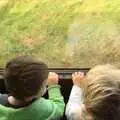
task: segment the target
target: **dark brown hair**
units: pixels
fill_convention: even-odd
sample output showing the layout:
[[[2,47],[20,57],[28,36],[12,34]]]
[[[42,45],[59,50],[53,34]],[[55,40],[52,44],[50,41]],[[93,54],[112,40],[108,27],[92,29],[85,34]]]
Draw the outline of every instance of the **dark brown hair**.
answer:
[[[40,92],[42,86],[44,81],[47,79],[48,73],[48,68],[46,64],[38,60],[31,56],[20,56],[11,60],[6,64],[5,73],[4,75],[5,79],[6,86],[11,95],[12,95],[16,98],[22,100],[24,100],[25,97],[28,97],[36,95]]]

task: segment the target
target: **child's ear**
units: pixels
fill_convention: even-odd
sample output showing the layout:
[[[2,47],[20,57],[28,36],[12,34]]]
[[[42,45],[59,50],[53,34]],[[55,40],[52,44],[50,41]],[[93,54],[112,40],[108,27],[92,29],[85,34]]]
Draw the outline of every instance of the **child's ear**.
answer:
[[[41,92],[41,96],[42,96],[46,93],[47,89],[47,80],[45,80],[42,85],[40,92]]]
[[[47,91],[47,87],[46,84],[43,84],[39,92],[35,97],[36,98],[42,97]]]
[[[47,89],[46,85],[45,84],[42,88],[41,92],[41,96],[42,96],[46,93]]]

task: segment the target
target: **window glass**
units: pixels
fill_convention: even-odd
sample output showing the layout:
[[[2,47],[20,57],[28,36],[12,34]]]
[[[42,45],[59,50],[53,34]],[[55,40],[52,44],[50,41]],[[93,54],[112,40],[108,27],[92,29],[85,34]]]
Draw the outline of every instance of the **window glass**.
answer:
[[[37,56],[41,60],[47,63],[49,67],[65,67],[69,68],[73,67],[78,68],[82,67],[87,68],[92,67],[97,64],[104,64],[108,63],[116,65],[119,67],[120,55],[119,49],[120,43],[120,16],[119,11],[120,13],[120,1],[108,0],[17,0],[19,1],[11,0],[0,0],[0,65],[3,66],[6,62],[8,60],[13,57],[17,55],[22,55],[24,54]]]

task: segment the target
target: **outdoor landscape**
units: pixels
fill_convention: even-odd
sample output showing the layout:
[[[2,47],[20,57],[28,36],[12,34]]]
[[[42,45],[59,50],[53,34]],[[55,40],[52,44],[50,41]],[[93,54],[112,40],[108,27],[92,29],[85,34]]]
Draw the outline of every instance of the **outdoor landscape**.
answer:
[[[17,55],[33,55],[37,57],[41,60],[47,63],[49,67],[83,67],[92,67],[97,64],[103,64],[108,63],[113,64],[120,67],[120,53],[119,49],[120,45],[120,0],[0,0],[0,66],[2,67],[5,65],[6,61]]]

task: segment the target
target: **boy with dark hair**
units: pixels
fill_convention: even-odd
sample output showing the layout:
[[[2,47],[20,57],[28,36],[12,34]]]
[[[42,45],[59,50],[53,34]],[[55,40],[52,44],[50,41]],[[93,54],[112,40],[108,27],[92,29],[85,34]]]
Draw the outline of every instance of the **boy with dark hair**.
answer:
[[[29,56],[21,56],[13,59],[8,62],[5,69],[5,76],[4,74],[5,79],[5,83],[7,88],[9,92],[9,96],[4,99],[4,104],[0,106],[0,120],[57,120],[61,118],[63,114],[64,110],[64,101],[62,96],[60,92],[60,87],[58,84],[58,75],[55,73],[49,73],[49,76],[48,73],[48,68],[46,64],[35,59]],[[47,83],[48,87],[49,100],[45,99],[40,96],[43,96],[46,90],[46,85]],[[47,82],[47,78],[48,76],[48,80]]]

